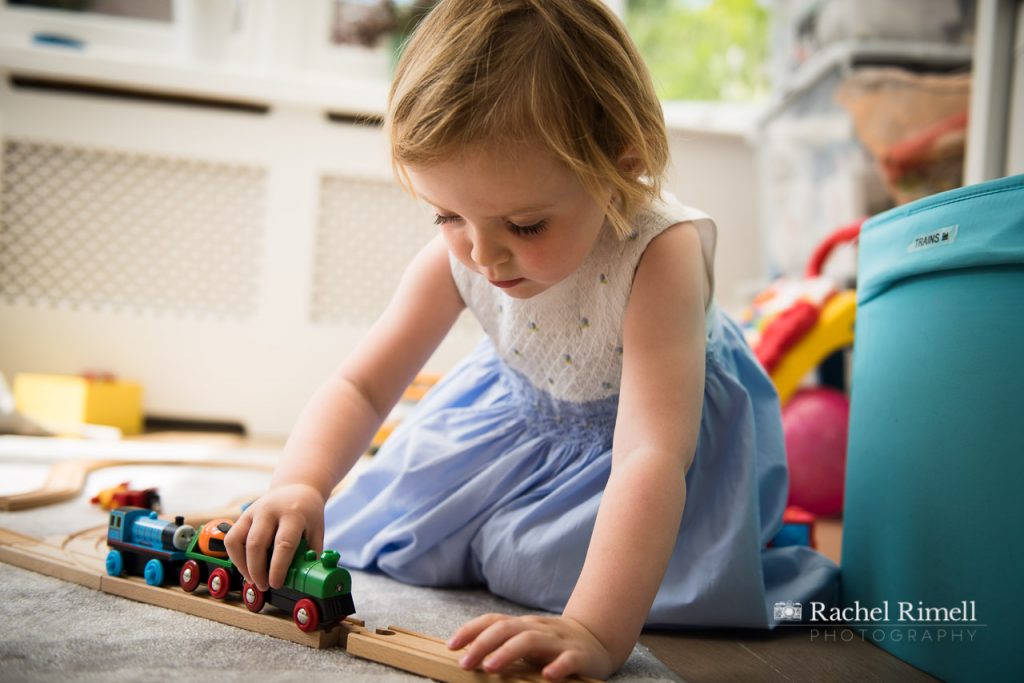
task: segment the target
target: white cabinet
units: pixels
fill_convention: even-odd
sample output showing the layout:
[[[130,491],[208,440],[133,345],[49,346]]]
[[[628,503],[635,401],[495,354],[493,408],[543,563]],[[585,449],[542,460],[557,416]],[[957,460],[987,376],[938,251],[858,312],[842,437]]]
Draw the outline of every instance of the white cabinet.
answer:
[[[430,211],[404,194],[394,181],[380,124],[387,82],[306,69],[305,74],[228,61],[211,67],[161,53],[97,47],[83,51],[37,46],[8,33],[0,36],[0,117],[3,139],[2,214],[0,218],[0,371],[8,376],[25,371],[68,373],[102,369],[143,382],[148,415],[241,423],[253,434],[282,435],[288,432],[305,400],[363,334],[382,309],[408,260],[435,232]],[[437,353],[428,368],[443,371],[470,350],[480,336],[474,322],[465,319]]]

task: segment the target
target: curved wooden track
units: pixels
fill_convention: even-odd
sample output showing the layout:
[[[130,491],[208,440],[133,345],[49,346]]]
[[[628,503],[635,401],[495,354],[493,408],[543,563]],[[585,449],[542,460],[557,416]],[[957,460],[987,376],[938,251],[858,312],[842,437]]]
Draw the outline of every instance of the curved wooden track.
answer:
[[[273,465],[217,460],[187,461],[163,459],[70,459],[56,462],[51,468],[43,485],[38,489],[0,497],[0,510],[5,511],[23,510],[69,500],[79,495],[89,474],[100,469],[117,466],[137,466],[141,465],[213,467],[251,469],[273,471]],[[237,513],[237,507],[233,512],[231,516]],[[252,500],[256,495],[247,499]]]

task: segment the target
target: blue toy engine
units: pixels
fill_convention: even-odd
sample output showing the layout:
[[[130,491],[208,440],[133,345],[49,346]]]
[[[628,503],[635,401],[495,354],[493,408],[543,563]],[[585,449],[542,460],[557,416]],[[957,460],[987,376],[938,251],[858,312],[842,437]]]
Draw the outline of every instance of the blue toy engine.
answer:
[[[195,531],[193,527],[183,524],[183,518],[179,517],[173,522],[159,519],[156,511],[140,508],[125,507],[112,510],[108,531],[108,539],[164,550],[185,550]]]
[[[143,576],[149,585],[162,585],[168,575],[174,575],[187,558],[184,551],[196,533],[192,526],[184,524],[184,517],[176,517],[174,521],[161,520],[155,511],[134,507],[122,507],[111,511],[108,524],[107,544],[110,549],[106,559],[106,572],[112,576],[120,576],[125,573]]]

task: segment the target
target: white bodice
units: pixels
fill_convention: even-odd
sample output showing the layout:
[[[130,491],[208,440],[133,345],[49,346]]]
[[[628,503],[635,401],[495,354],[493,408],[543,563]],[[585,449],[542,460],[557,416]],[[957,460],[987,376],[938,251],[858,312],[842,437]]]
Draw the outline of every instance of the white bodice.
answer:
[[[666,197],[641,210],[634,220],[634,231],[628,239],[617,239],[609,223],[605,224],[592,251],[578,270],[560,283],[529,299],[514,299],[451,257],[451,264],[454,280],[463,300],[479,321],[505,363],[556,399],[580,402],[602,399],[619,393],[622,366],[624,316],[636,268],[649,242],[665,229],[678,223],[691,221],[700,234],[709,281],[714,252],[715,225],[706,215]]]

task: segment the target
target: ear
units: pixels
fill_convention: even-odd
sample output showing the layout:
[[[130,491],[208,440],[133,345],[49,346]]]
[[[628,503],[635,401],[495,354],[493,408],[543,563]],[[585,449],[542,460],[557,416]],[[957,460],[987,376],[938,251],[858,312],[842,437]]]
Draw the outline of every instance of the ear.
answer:
[[[619,170],[625,174],[635,177],[642,175],[646,171],[644,161],[637,152],[634,146],[630,145],[618,158],[617,163]]]

